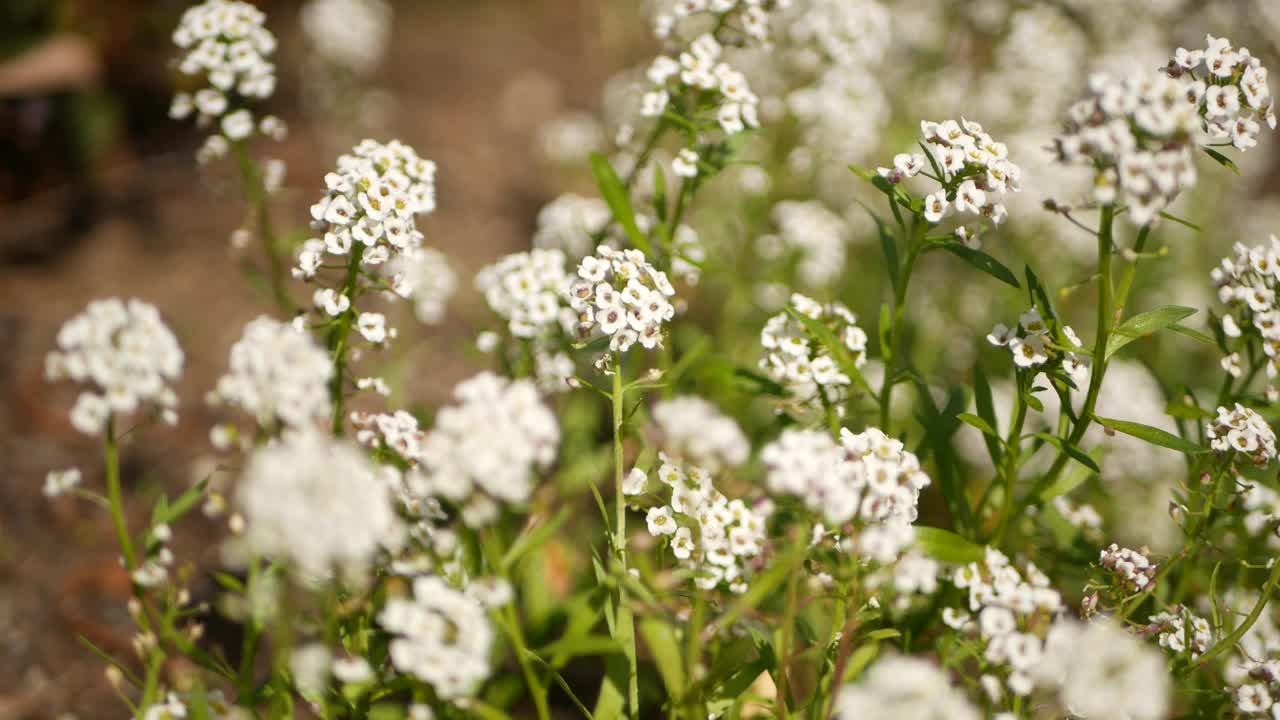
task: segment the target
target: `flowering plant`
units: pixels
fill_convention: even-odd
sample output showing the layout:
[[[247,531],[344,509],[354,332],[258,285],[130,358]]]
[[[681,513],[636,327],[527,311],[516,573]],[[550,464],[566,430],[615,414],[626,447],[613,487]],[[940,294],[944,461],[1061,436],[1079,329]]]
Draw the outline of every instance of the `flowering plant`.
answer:
[[[217,469],[138,520],[123,491],[120,450],[139,435],[160,444],[178,415],[183,333],[143,300],[101,299],[65,323],[45,364],[47,379],[82,386],[69,423],[102,444],[105,494],[88,486],[89,468],[51,470],[43,492],[86,500],[107,512],[129,583],[134,656],[97,651],[129,712],[140,719],[292,717],[303,707],[320,718],[800,718],[1087,718],[1280,717],[1280,635],[1273,601],[1280,581],[1280,487],[1276,484],[1280,244],[1234,243],[1230,255],[1193,279],[1210,311],[1157,303],[1168,254],[1199,263],[1187,235],[1210,236],[1180,208],[1226,174],[1197,168],[1201,156],[1229,170],[1276,125],[1264,60],[1220,37],[1133,70],[1080,73],[1091,53],[1075,22],[1114,42],[1114,19],[1085,2],[957,11],[993,66],[959,93],[989,117],[942,120],[948,93],[909,91],[945,68],[949,45],[912,32],[919,14],[874,0],[682,0],[660,3],[653,24],[659,50],[607,109],[617,122],[613,151],[589,156],[598,198],[566,193],[539,211],[528,249],[485,259],[473,282],[460,283],[442,242],[426,243],[436,204],[436,163],[400,140],[362,140],[311,183],[322,195],[296,222],[313,232],[277,234],[267,212],[284,173],[260,168],[248,148],[260,136],[282,138],[283,123],[252,108],[277,89],[271,18],[241,0],[206,0],[187,11],[174,35],[183,83],[171,114],[210,128],[201,163],[235,150],[268,274],[244,261],[275,307],[234,332],[225,372],[204,397],[221,421],[207,430]],[[481,294],[474,345],[483,366],[430,407],[408,398],[390,371],[413,332],[400,318],[435,327],[452,314],[450,295],[466,287]],[[394,10],[379,0],[314,0],[302,16],[309,41],[359,78],[373,71]],[[216,568],[180,563],[172,540],[184,518],[199,510],[225,529]],[[842,112],[877,97],[884,114],[860,127],[867,148],[827,143]],[[1028,37],[1040,40],[1059,33],[1044,58],[1066,57],[1061,87],[1025,78]],[[1215,368],[1213,377],[1153,376],[1175,344]],[[203,637],[212,611],[238,628],[233,648]],[[1043,93],[1024,124],[1001,113],[1027,93]],[[1086,252],[1045,228],[1051,222],[1089,237]],[[192,597],[200,573],[217,582],[216,601]],[[364,33],[338,48],[345,13]]]

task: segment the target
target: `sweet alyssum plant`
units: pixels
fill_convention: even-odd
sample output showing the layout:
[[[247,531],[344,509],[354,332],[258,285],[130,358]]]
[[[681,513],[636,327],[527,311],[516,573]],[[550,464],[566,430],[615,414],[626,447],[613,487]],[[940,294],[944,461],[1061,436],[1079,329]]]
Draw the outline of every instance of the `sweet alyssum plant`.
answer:
[[[1210,35],[1204,49],[1178,49],[1165,67],[1087,78],[1058,135],[1041,139],[1055,161],[1092,174],[1091,195],[1047,206],[1096,241],[1090,333],[1078,333],[1033,268],[1017,275],[1000,262],[1002,233],[1021,219],[1004,204],[1026,181],[1019,157],[972,118],[920,122],[915,144],[862,177],[882,204],[867,206],[884,263],[857,268],[859,298],[837,297],[822,286],[840,274],[799,255],[845,259],[840,219],[795,199],[761,222],[780,226],[761,244],[794,281],[741,339],[715,320],[718,310],[742,319],[733,245],[705,243],[689,223],[720,175],[736,170],[762,121],[761,101],[735,59],[780,37],[821,40],[816,56],[851,61],[826,24],[784,0],[679,0],[655,23],[665,51],[646,68],[614,158],[590,158],[601,199],[566,197],[545,212],[534,249],[497,259],[474,279],[494,316],[476,343],[491,361],[428,416],[407,411],[375,368],[398,339],[396,316],[438,321],[456,279],[421,227],[435,207],[435,165],[403,142],[364,140],[307,186],[321,188],[307,220],[315,235],[294,247],[273,229],[267,201],[283,169],[255,164],[249,143],[284,126],[250,107],[274,92],[273,38],[261,13],[240,0],[209,0],[188,10],[175,34],[181,74],[200,86],[179,93],[172,112],[210,130],[199,159],[236,155],[267,272],[245,269],[273,298],[278,312],[249,322],[207,398],[227,419],[209,432],[220,469],[177,497],[161,496],[144,522],[125,510],[118,455],[126,437],[163,443],[163,424],[176,422],[183,351],[157,309],[141,300],[98,300],[62,328],[46,374],[84,387],[70,414],[75,429],[102,440],[106,492],[81,486],[79,469],[50,472],[47,495],[74,494],[109,513],[132,589],[133,657],[100,655],[127,711],[140,719],[289,717],[306,712],[325,718],[537,717],[1052,718],[1280,717],[1280,637],[1271,603],[1279,580],[1273,400],[1280,336],[1280,244],[1240,245],[1204,280],[1218,292],[1207,334],[1184,324],[1191,307],[1135,308],[1135,283],[1157,237],[1192,223],[1171,215],[1170,203],[1197,183],[1196,157],[1250,149],[1275,121],[1265,66],[1245,49]],[[992,329],[965,386],[941,387],[923,372],[915,344],[917,270],[941,249],[967,284],[985,274],[1017,290],[1021,309]],[[1181,454],[1186,471],[1169,506],[1179,539],[1165,552],[1110,543],[1102,514],[1081,498],[1117,459],[1099,439],[1119,434]],[[1136,341],[1164,330],[1222,353],[1217,394],[1189,387],[1167,407],[1178,432],[1098,413],[1109,366]],[[173,556],[172,527],[195,510],[225,520],[224,568],[197,568]],[[955,448],[963,425],[978,431],[990,470],[975,469]],[[210,643],[203,635],[209,611],[235,621],[236,642]],[[881,297],[879,317],[859,317],[850,307]],[[998,407],[990,378],[1006,376],[1011,388]],[[216,599],[194,598],[204,576],[217,582]]]

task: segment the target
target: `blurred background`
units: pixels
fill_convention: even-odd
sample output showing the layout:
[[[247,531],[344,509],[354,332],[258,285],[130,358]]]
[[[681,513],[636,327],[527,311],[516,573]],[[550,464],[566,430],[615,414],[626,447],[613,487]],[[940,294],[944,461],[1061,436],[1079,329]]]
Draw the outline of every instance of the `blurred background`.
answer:
[[[247,223],[247,207],[230,162],[195,163],[205,133],[167,116],[177,80],[171,36],[186,0],[0,0],[0,567],[0,719],[120,717],[100,661],[75,640],[78,634],[113,652],[128,654],[127,581],[116,562],[108,519],[67,498],[48,503],[40,489],[46,471],[76,464],[91,487],[101,485],[97,443],[73,431],[66,416],[77,390],[44,382],[43,360],[61,323],[97,297],[138,296],[160,307],[187,352],[179,427],[133,439],[124,452],[124,477],[139,513],[159,488],[181,489],[206,468],[210,428],[220,417],[202,402],[245,323],[273,305],[242,278],[233,234]],[[1162,65],[1175,46],[1203,47],[1205,33],[1227,34],[1273,66],[1280,65],[1280,4],[1272,0],[903,0],[800,0],[776,27],[776,49],[732,56],[760,96],[764,129],[747,140],[742,163],[713,181],[689,220],[714,259],[731,258],[740,271],[689,290],[690,322],[716,337],[715,351],[745,367],[758,360],[758,329],[792,288],[849,303],[870,333],[887,285],[874,226],[862,203],[881,211],[882,199],[847,171],[849,163],[876,167],[913,148],[919,120],[966,116],[984,123],[1024,169],[1024,191],[1010,207],[1011,222],[983,246],[1018,274],[1029,263],[1053,289],[1085,288],[1055,296],[1083,336],[1090,337],[1094,239],[1040,207],[1049,196],[1067,201],[1088,190],[1088,177],[1052,165],[1046,150],[1065,108],[1094,69]],[[400,401],[432,407],[485,360],[474,349],[475,332],[499,327],[471,285],[475,270],[521,248],[555,219],[539,213],[567,192],[594,197],[586,155],[599,149],[624,167],[629,157],[613,140],[635,115],[641,71],[657,50],[650,18],[670,2],[635,0],[405,0],[388,4],[387,34],[354,23],[351,38],[308,15],[302,0],[256,0],[280,42],[278,90],[266,107],[290,125],[289,139],[254,148],[288,163],[284,188],[272,201],[273,218],[287,231],[306,231],[307,211],[335,158],[362,137],[399,138],[439,164],[437,212],[421,224],[429,245],[446,253],[460,287],[440,325],[402,329],[388,375]],[[1255,246],[1280,228],[1277,144],[1267,138],[1240,160],[1241,178],[1205,159],[1199,186],[1172,209],[1202,229],[1163,224],[1151,245],[1168,250],[1145,263],[1132,308],[1174,303],[1204,309],[1217,303],[1208,273],[1237,241]],[[994,322],[1010,323],[1027,307],[1025,295],[940,256],[923,261],[913,289],[911,346],[921,369],[940,392],[969,382],[975,360],[1004,368],[1008,357],[981,340]],[[1171,396],[1216,385],[1221,373],[1215,351],[1176,337],[1138,342],[1110,373],[1100,413],[1176,429],[1162,411]],[[1119,438],[1109,475],[1088,491],[1115,499],[1114,528],[1156,544],[1170,489],[1182,470],[1180,456]],[[174,553],[206,567],[217,564],[219,528],[197,520],[178,529]],[[741,419],[750,400],[731,387],[700,387]],[[986,477],[981,439],[974,430],[957,443],[979,477]],[[746,429],[757,439],[772,415],[757,409]],[[994,381],[998,404],[1008,406],[1008,371]],[[1207,331],[1203,311],[1187,324]],[[782,247],[796,262],[776,262]]]

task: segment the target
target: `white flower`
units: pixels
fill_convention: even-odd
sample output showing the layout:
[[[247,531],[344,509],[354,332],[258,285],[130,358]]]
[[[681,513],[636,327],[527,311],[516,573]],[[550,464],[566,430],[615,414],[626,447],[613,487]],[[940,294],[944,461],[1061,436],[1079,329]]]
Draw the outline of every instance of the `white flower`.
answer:
[[[47,354],[45,364],[46,376],[50,381],[65,379],[94,386],[97,392],[82,392],[71,413],[72,426],[85,434],[96,435],[102,432],[111,416],[129,414],[149,405],[171,417],[178,400],[171,386],[181,374],[185,358],[173,334],[164,324],[156,307],[138,300],[123,301],[113,298],[91,302],[84,312],[67,321],[56,335],[58,350]]]
[[[1014,330],[1002,324],[997,323],[986,337],[991,344],[997,346],[1005,346],[1009,345],[1010,341],[1017,338]]]
[[[50,471],[46,476],[43,492],[47,498],[53,498],[66,494],[76,487],[81,483],[81,471],[77,468],[67,468],[69,469]]]
[[[359,315],[357,323],[358,330],[365,339],[374,344],[380,344],[387,340],[388,334],[385,315],[373,312],[364,312]]]
[[[693,178],[697,176],[699,158],[696,152],[688,148],[683,148],[678,152],[677,156],[672,162],[672,170],[676,175],[687,178]]]
[[[670,535],[675,533],[677,527],[670,509],[666,507],[661,507],[657,508],[651,508],[646,515],[646,519],[648,530],[651,535],[657,536]]]
[[[329,439],[312,430],[289,432],[278,443],[262,447],[251,456],[238,491],[238,503],[245,522],[244,541],[248,549],[260,555],[287,561],[305,576],[326,579],[336,569],[359,571],[367,566],[381,548],[398,544],[401,524],[394,513],[389,490],[365,455],[358,449]]]
[[[1046,352],[1046,345],[1044,337],[1039,335],[1029,335],[1024,338],[1011,338],[1007,344],[1013,356],[1015,364],[1019,367],[1030,367],[1042,364],[1048,360],[1048,356]]]
[[[496,263],[485,267],[476,276],[475,283],[494,312],[508,321],[509,330],[515,337],[530,338],[547,335],[561,330],[560,313],[562,306],[559,296],[568,281],[564,253],[558,249],[536,249],[506,256]]]
[[[945,672],[929,661],[917,657],[891,656],[877,661],[857,684],[847,685],[839,690],[834,703],[833,716],[837,720],[861,720],[865,718],[876,718],[880,720],[978,720],[980,714],[961,691],[952,686]]]
[[[666,274],[654,268],[639,250],[618,251],[603,245],[596,249],[597,255],[584,258],[577,269],[580,280],[567,284],[565,300],[578,315],[578,335],[584,340],[597,331],[610,338],[610,351],[624,352],[637,342],[650,349],[661,345],[663,325],[674,317],[675,309],[669,299],[676,293]]]
[[[740,466],[746,462],[750,453],[750,443],[735,421],[722,413],[706,400],[695,396],[679,396],[655,404],[651,413],[654,421],[661,431],[664,439],[663,448],[715,473],[724,467]]]
[[[1064,705],[1076,716],[1087,719],[1124,718],[1131,720],[1161,720],[1169,714],[1170,678],[1161,654],[1110,622],[1101,621],[1085,624],[1069,619],[1061,619],[1054,623],[1046,640],[1043,659],[1033,671],[1037,685],[1059,688]]]
[[[224,135],[231,141],[240,141],[249,137],[255,131],[255,124],[252,114],[247,110],[241,109],[225,115],[221,121],[221,128]]]
[[[412,598],[395,597],[389,600],[378,617],[379,624],[395,636],[389,647],[390,662],[399,670],[430,684],[439,696],[447,700],[457,700],[471,694],[489,676],[491,669],[489,660],[494,634],[485,606],[468,595],[451,587],[441,577],[427,576],[414,579]]]
[[[308,336],[289,325],[264,316],[258,318],[247,325],[241,338],[231,348],[228,373],[218,380],[212,399],[228,403],[253,415],[264,428],[271,428],[277,419],[287,425],[296,427],[327,418],[331,412],[329,386],[333,371],[330,355]]]
[[[644,493],[648,478],[647,473],[637,467],[632,469],[624,479],[622,490],[623,494],[630,496],[638,495]]]
[[[949,208],[949,203],[945,190],[940,189],[930,194],[924,199],[924,217],[928,222],[937,223],[941,221],[946,215]]]
[[[459,504],[495,501],[508,504],[528,503],[533,491],[533,477],[538,470],[547,468],[555,459],[560,437],[559,427],[555,417],[538,395],[532,380],[508,380],[485,371],[460,384],[453,390],[457,404],[442,408],[436,416],[435,425],[423,438],[406,442],[401,453],[406,459],[420,464],[426,475],[425,492]]]
[[[392,6],[384,0],[310,0],[301,10],[301,24],[309,46],[328,63],[359,76],[364,76],[373,71],[386,52],[394,19]]]

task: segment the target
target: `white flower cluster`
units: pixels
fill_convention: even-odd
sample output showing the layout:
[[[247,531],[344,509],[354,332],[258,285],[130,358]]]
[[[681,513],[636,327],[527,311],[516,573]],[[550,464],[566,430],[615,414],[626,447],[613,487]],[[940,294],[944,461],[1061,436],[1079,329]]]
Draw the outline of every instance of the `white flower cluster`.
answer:
[[[1121,582],[1126,592],[1139,592],[1148,590],[1157,573],[1157,565],[1149,560],[1145,554],[1128,548],[1123,548],[1114,543],[1099,553],[1099,566],[1113,575]]]
[[[412,599],[397,597],[388,600],[377,621],[383,628],[397,636],[391,642],[389,650],[392,664],[399,670],[430,684],[437,694],[445,700],[455,700],[470,695],[491,673],[489,657],[494,636],[485,605],[465,592],[453,588],[436,575],[414,579]]]
[[[1256,465],[1265,465],[1276,457],[1276,440],[1275,433],[1264,418],[1255,411],[1236,402],[1234,409],[1219,406],[1217,417],[1206,424],[1206,435],[1213,450],[1222,453],[1234,451],[1248,455]]]
[[[302,427],[327,417],[331,411],[329,384],[334,372],[328,353],[316,344],[309,335],[287,324],[262,315],[246,326],[242,337],[231,347],[229,372],[220,378],[210,399],[216,402],[225,402],[253,415],[262,427],[271,428],[278,421],[292,427]]]
[[[1181,192],[1195,184],[1197,177],[1192,150],[1201,132],[1199,104],[1205,87],[1158,72],[1136,71],[1121,77],[1099,74],[1089,77],[1087,96],[1069,107],[1066,134],[1054,140],[1060,162],[1091,166],[1097,173],[1092,194],[1095,203],[1108,206],[1122,200],[1131,223],[1142,227],[1152,222]]]
[[[413,149],[395,140],[385,144],[365,139],[349,153],[338,157],[336,171],[325,174],[326,196],[310,208],[314,227],[325,231],[323,239],[311,239],[304,244],[293,272],[295,278],[313,280],[328,255],[346,258],[354,255],[362,265],[375,266],[384,263],[395,253],[404,253],[420,247],[424,236],[416,228],[415,216],[435,210],[435,163],[419,157]]]
[[[606,246],[599,246],[595,254],[583,258],[577,270],[577,277],[568,288],[568,303],[578,314],[578,335],[584,339],[597,332],[610,338],[609,349],[614,352],[627,352],[637,341],[648,350],[662,345],[663,323],[674,318],[675,309],[669,299],[676,293],[666,274],[649,263],[642,252],[632,249],[619,251]]]
[[[679,22],[702,16],[706,20],[718,26],[729,26],[740,30],[745,36],[760,42],[766,42],[769,36],[770,12],[789,8],[794,0],[674,0],[667,12],[658,13],[654,19],[655,34],[661,39],[669,38]]]
[[[930,483],[929,477],[921,470],[917,456],[904,448],[901,441],[889,437],[875,427],[856,434],[843,428],[839,445],[826,432],[789,429],[762,450],[760,457],[766,468],[766,487],[771,494],[797,496],[811,512],[820,513],[825,522],[838,526],[853,522],[857,529],[841,546],[869,560],[885,564],[892,562],[914,541],[913,524],[920,491]]]
[[[534,248],[560,250],[569,258],[578,259],[591,253],[595,247],[594,236],[606,229],[612,221],[612,214],[602,199],[569,193],[558,197],[539,211],[533,241]]]
[[[1103,521],[1101,516],[1093,506],[1087,503],[1075,504],[1065,496],[1061,495],[1054,498],[1051,502],[1052,507],[1073,527],[1088,532],[1095,532],[1101,529]]]
[[[944,621],[956,630],[976,632],[984,645],[983,658],[989,664],[990,679],[983,683],[994,687],[987,692],[997,697],[1002,694],[1001,683],[1014,695],[1022,697],[1029,695],[1034,687],[1032,672],[1040,661],[1044,650],[1042,638],[1048,624],[1063,608],[1061,595],[1050,587],[1049,579],[1030,562],[1022,573],[999,551],[987,548],[983,563],[971,563],[954,571],[953,581],[957,588],[968,590],[970,612],[976,614],[977,622],[965,611],[948,608],[944,613]]]
[[[643,95],[641,113],[644,117],[661,117],[675,98],[682,98],[690,94],[713,93],[716,119],[721,129],[730,136],[759,126],[758,110],[759,98],[752,92],[746,76],[722,60],[723,48],[712,34],[704,34],[693,41],[687,50],[680,53],[677,58],[661,54],[652,62],[646,74],[652,88]],[[698,174],[695,166],[692,173],[676,170],[677,174],[689,176]],[[692,150],[685,149],[692,159],[696,163],[697,157]]]
[[[77,468],[72,467],[60,470],[48,471],[43,488],[43,494],[50,499],[62,496],[71,492],[82,483],[82,472]]]
[[[963,692],[952,685],[945,671],[929,661],[916,657],[894,655],[876,662],[857,684],[847,685],[838,692],[833,706],[833,717],[837,720],[862,720],[867,717],[882,720],[977,720],[982,716]]]
[[[740,499],[729,500],[713,486],[710,473],[704,468],[694,465],[679,465],[663,454],[657,474],[660,481],[671,490],[669,504],[650,508],[646,516],[648,531],[655,537],[669,537],[671,552],[690,572],[697,587],[708,591],[723,585],[735,594],[746,592],[750,575],[755,568],[754,560],[761,555],[766,537],[767,513],[750,507]],[[624,494],[635,495],[644,493],[648,475],[635,468],[624,487]]]
[[[1035,307],[1020,316],[1018,325],[1013,329],[1001,324],[995,325],[991,333],[987,335],[988,342],[998,347],[1007,347],[1011,352],[1015,365],[1020,368],[1037,367],[1053,359],[1061,359],[1063,368],[1078,385],[1087,381],[1088,371],[1087,361],[1076,353],[1056,350],[1050,346],[1055,342],[1049,327]],[[1064,325],[1061,331],[1066,344],[1082,348],[1082,343],[1072,328]]]
[[[459,404],[441,408],[435,419],[435,425],[421,441],[421,446],[402,454],[408,459],[417,461],[428,482],[431,494],[462,506],[463,521],[470,527],[482,527],[496,519],[501,509],[499,503],[520,504],[528,502],[533,492],[533,476],[540,469],[546,469],[555,459],[561,433],[555,417],[539,396],[532,380],[509,380],[488,372],[483,372],[455,386],[454,397]]]
[[[1229,339],[1255,334],[1261,338],[1261,346],[1267,358],[1266,375],[1272,382],[1280,373],[1280,309],[1276,303],[1277,292],[1280,288],[1280,239],[1272,234],[1269,244],[1249,247],[1241,243],[1234,244],[1232,257],[1225,258],[1209,273],[1221,301],[1231,310],[1220,319],[1223,332]],[[1237,354],[1224,359],[1224,367],[1237,378],[1242,374]],[[1272,386],[1268,392],[1275,395],[1278,391]]]
[[[769,318],[761,332],[761,344],[765,353],[758,365],[769,377],[788,388],[801,403],[821,405],[824,395],[827,402],[835,404],[844,399],[846,388],[853,380],[842,371],[826,347],[809,333],[803,323],[785,311]],[[857,317],[842,303],[836,302],[825,305],[795,292],[789,300],[796,311],[827,326],[848,351],[857,369],[866,364],[867,335],[857,324]]]
[[[86,391],[80,394],[70,416],[72,425],[82,433],[93,436],[102,433],[110,417],[129,414],[147,406],[157,408],[166,424],[176,424],[177,397],[171,386],[183,371],[184,355],[175,338],[154,306],[136,299],[125,301],[111,298],[91,302],[83,312],[64,323],[56,337],[57,350],[49,353],[45,360],[45,376],[50,382],[64,379],[95,385],[98,392]]]
[[[1223,673],[1236,708],[1244,717],[1273,719],[1280,711],[1280,631],[1271,608],[1267,609],[1240,640],[1237,652],[1227,662]],[[1257,600],[1256,595],[1231,593],[1227,599],[1228,607],[1236,608],[1236,615],[1242,616]]]
[[[311,0],[301,10],[301,24],[309,46],[327,62],[361,77],[374,69],[385,53],[392,27],[393,13],[391,5],[385,0]]]
[[[327,578],[337,571],[361,572],[382,548],[397,548],[403,537],[386,485],[377,470],[361,450],[326,437],[315,431],[288,432],[279,442],[261,448],[251,456],[238,491],[238,503],[246,523],[243,538],[248,549],[259,555],[288,561],[307,578]]]
[[[737,467],[745,464],[750,453],[749,441],[735,421],[722,413],[711,403],[701,397],[686,395],[657,402],[652,409],[652,416],[663,436],[663,446],[675,456],[696,463],[714,473],[726,467]]]
[[[794,17],[788,18],[786,25],[787,39],[794,45],[812,47],[836,66],[846,69],[850,67],[879,61],[890,44],[891,32],[891,14],[885,6],[876,0],[802,0],[795,5]],[[812,64],[822,62],[819,58],[805,58]]]
[[[778,258],[787,252],[794,252],[799,256],[797,272],[801,281],[808,287],[823,287],[843,274],[850,229],[844,220],[817,201],[783,201],[773,208],[772,219],[779,232],[759,237],[756,244],[759,255],[766,260]]]
[[[505,256],[496,263],[484,267],[475,277],[475,286],[483,293],[490,308],[507,321],[512,336],[523,338],[533,338],[550,334],[565,326],[563,315],[568,312],[568,327],[573,327],[576,316],[561,303],[561,294],[569,283],[564,252],[558,249],[534,249]]]
[[[1167,611],[1151,616],[1146,632],[1148,634],[1158,634],[1158,644],[1176,654],[1188,652],[1193,659],[1206,652],[1213,643],[1213,633],[1209,622],[1204,618],[1196,615],[1182,605],[1175,605]]]
[[[1062,705],[1075,717],[1085,720],[1163,720],[1169,716],[1171,680],[1162,654],[1113,623],[1105,621],[1083,623],[1070,619],[1060,619],[1050,628],[1045,641],[1044,658],[1034,670],[1037,684],[1058,689]]]
[[[173,36],[174,43],[186,52],[176,67],[185,75],[204,77],[210,85],[192,94],[181,92],[175,95],[170,110],[170,117],[183,120],[195,113],[201,126],[217,122],[220,133],[210,137],[201,153],[201,158],[210,158],[225,154],[230,143],[245,140],[257,132],[278,138],[284,133],[283,123],[277,118],[269,116],[256,123],[253,112],[237,103],[270,98],[276,87],[275,65],[270,58],[277,46],[276,38],[264,26],[265,14],[251,4],[237,0],[207,0],[186,10]]]
[[[1206,48],[1198,50],[1177,49],[1167,68],[1167,72],[1174,77],[1190,76],[1191,80],[1185,91],[1188,98],[1194,101],[1203,119],[1205,131],[1211,139],[1230,142],[1237,150],[1244,151],[1256,146],[1263,121],[1273,130],[1278,123],[1274,111],[1274,100],[1268,87],[1268,71],[1246,47],[1234,48],[1228,39],[1206,35]]]
[[[1008,192],[1020,192],[1021,168],[1010,161],[1007,146],[993,139],[979,123],[963,119],[940,122],[921,121],[921,139],[931,157],[918,154],[901,153],[895,156],[892,168],[878,168],[879,175],[894,185],[932,168],[936,174],[930,177],[942,186],[924,198],[924,218],[931,223],[938,223],[954,212],[982,216],[998,226],[1007,216],[1007,210],[1001,201]],[[961,239],[967,239],[972,234],[965,230]]]
[[[445,255],[434,248],[420,247],[403,251],[391,261],[389,267],[393,276],[392,285],[398,295],[408,298],[413,302],[415,315],[420,322],[430,325],[439,324],[443,318],[446,306],[457,290],[457,278]]]

